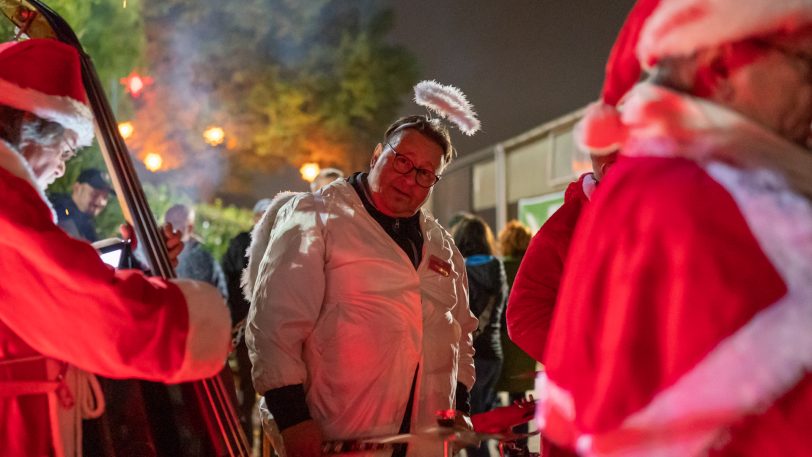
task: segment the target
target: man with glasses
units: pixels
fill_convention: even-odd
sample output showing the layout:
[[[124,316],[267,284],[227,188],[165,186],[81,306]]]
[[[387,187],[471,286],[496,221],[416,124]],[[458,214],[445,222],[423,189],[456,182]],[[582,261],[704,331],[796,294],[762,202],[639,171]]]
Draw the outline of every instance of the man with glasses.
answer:
[[[93,122],[82,80],[80,57],[74,48],[52,39],[34,39],[0,44],[0,195],[4,196],[0,211],[0,360],[0,453],[4,457],[31,456],[82,456],[82,418],[97,418],[104,410],[103,396],[92,373],[111,378],[136,378],[173,384],[216,375],[223,367],[230,345],[230,321],[225,303],[213,287],[195,281],[148,278],[136,270],[114,270],[104,264],[90,244],[71,237],[56,225],[56,215],[43,194],[48,185],[64,174],[66,161],[93,140]],[[164,231],[171,260],[182,246],[167,227]]]
[[[439,120],[413,115],[393,122],[372,154],[369,173],[356,173],[346,180],[336,181],[317,192],[294,195],[278,212],[269,239],[253,239],[251,264],[262,258],[256,280],[248,279],[253,302],[248,320],[247,341],[252,356],[254,385],[264,396],[281,432],[288,457],[322,455],[321,442],[405,433],[436,425],[436,411],[468,411],[468,392],[474,381],[472,335],[478,320],[469,312],[464,262],[448,234],[427,211],[421,208],[454,154],[448,132]],[[436,455],[440,448],[436,442],[432,448],[409,445],[409,455]]]

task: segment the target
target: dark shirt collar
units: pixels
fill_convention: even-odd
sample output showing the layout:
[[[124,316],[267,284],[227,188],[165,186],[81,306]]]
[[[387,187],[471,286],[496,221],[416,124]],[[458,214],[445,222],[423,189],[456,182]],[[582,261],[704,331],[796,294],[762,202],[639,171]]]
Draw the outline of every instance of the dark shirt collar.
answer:
[[[420,225],[420,212],[407,218],[397,218],[388,216],[381,212],[373,205],[367,182],[365,173],[355,173],[347,180],[353,187],[363,204],[366,211],[401,248],[409,258],[416,269],[422,260],[423,236]]]
[[[347,180],[353,187],[364,205],[369,214],[383,225],[389,225],[398,222],[401,224],[416,224],[419,228],[420,211],[416,212],[413,216],[402,218],[391,217],[378,210],[374,205],[370,192],[367,180],[367,173],[357,172],[350,176]]]

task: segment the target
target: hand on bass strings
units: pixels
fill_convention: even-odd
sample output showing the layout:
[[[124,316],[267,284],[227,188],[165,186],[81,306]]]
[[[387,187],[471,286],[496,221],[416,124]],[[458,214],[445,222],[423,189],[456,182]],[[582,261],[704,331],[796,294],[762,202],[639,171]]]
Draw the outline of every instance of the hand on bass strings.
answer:
[[[171,224],[167,223],[160,227],[167,248],[169,259],[173,267],[177,267],[178,263],[178,257],[182,250],[183,250],[184,244],[181,240],[181,236],[180,232],[173,230]],[[137,240],[134,228],[128,223],[120,225],[119,229],[123,239],[130,241],[131,249],[135,250],[137,246]]]
[[[281,432],[287,457],[319,457],[323,456],[322,448],[323,436],[320,428],[316,422],[311,419],[287,428]]]

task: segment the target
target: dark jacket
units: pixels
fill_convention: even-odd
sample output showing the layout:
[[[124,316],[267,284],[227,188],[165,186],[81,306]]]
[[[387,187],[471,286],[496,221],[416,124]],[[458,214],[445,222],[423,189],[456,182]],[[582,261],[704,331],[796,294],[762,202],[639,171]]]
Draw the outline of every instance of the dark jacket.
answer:
[[[476,255],[465,258],[465,261],[469,287],[469,302],[471,311],[480,321],[478,330],[474,340],[475,358],[501,359],[503,357],[500,338],[501,316],[506,302],[508,290],[505,271],[502,262],[498,258],[488,255]]]
[[[233,322],[238,323],[246,318],[250,307],[249,303],[244,296],[241,287],[241,278],[243,270],[247,267],[248,259],[246,253],[251,241],[251,236],[250,232],[241,232],[230,241],[227,251],[222,258],[222,268],[225,275],[228,293],[228,302]]]
[[[57,215],[59,226],[72,237],[90,242],[94,242],[98,240],[94,219],[90,216],[80,211],[69,194],[53,194],[48,197],[51,202]]]
[[[220,266],[215,260],[211,253],[208,252],[198,240],[193,238],[186,242],[184,248],[178,257],[178,265],[176,269],[176,273],[179,278],[195,279],[200,281],[207,282],[216,287],[224,298],[228,299],[228,292],[223,272]]]

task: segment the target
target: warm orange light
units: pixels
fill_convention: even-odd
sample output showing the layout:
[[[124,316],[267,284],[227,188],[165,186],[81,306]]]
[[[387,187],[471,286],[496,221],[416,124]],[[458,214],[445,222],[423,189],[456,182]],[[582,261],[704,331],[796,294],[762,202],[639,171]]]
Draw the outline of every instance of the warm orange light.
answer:
[[[134,131],[134,125],[130,122],[120,122],[118,126],[119,131],[123,139],[127,140],[133,135]]]
[[[320,171],[320,166],[316,163],[304,163],[300,168],[300,172],[302,179],[308,182],[312,182],[318,175]]]
[[[149,171],[154,172],[160,170],[163,164],[163,159],[159,153],[150,152],[145,156],[143,161],[146,167]]]
[[[217,126],[213,126],[208,128],[203,132],[203,136],[206,142],[207,143],[212,146],[217,146],[223,143],[225,137],[225,133],[223,129]]]
[[[126,77],[120,79],[120,83],[125,86],[125,90],[135,98],[139,97],[146,86],[152,84],[153,80],[151,77],[146,76],[142,76],[134,71]]]

